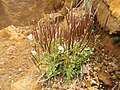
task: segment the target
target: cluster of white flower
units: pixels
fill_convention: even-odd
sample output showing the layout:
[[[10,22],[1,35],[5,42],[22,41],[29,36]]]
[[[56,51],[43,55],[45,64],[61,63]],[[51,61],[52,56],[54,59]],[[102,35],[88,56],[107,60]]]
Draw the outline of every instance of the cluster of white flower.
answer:
[[[33,40],[33,35],[31,34],[26,37],[30,40]]]
[[[59,51],[64,52],[64,50],[63,46],[60,45],[58,48]]]
[[[36,55],[37,53],[35,50],[31,50],[32,55]]]

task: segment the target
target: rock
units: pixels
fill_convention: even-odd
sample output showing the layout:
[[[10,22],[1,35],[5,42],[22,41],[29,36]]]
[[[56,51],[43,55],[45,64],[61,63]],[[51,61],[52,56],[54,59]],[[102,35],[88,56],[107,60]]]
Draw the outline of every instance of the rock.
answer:
[[[97,66],[96,65],[93,69],[98,72],[99,72],[101,68]]]
[[[42,16],[43,18],[44,13],[59,12],[63,15],[65,15],[67,12],[66,7],[68,7],[69,9],[71,1],[69,0],[21,0],[23,1],[19,0],[0,0],[0,13],[1,11],[0,18],[0,28],[3,28],[11,24],[16,25],[21,25],[23,26],[32,24],[39,20]],[[97,5],[99,2],[100,6],[98,10],[97,17],[98,21],[102,27],[106,26],[110,34],[116,33],[120,31],[120,11],[119,7],[120,1],[118,0],[103,0],[105,1],[98,0],[94,0],[94,1],[93,5],[95,9]],[[77,0],[73,2],[73,7],[77,5],[76,4],[81,0]],[[108,17],[107,24],[106,21],[107,17]],[[104,24],[106,23],[106,25]]]
[[[91,87],[91,77],[89,76],[87,76],[87,80],[85,81],[85,85],[87,88]]]
[[[23,78],[17,82],[13,84],[12,89],[10,90],[35,90],[35,82],[31,79],[33,79],[32,76],[27,76]]]
[[[105,72],[99,72],[98,75],[99,81],[100,79],[103,83],[104,82],[105,85],[110,86],[112,85],[110,78],[112,77],[107,73]]]
[[[109,9],[112,13],[111,14],[119,20],[120,20],[120,9],[119,4],[120,6],[120,0],[106,0],[107,4],[109,5]]]
[[[44,13],[51,13],[51,11],[55,11],[55,12],[60,9],[61,9],[64,4],[64,2],[63,2],[64,0],[0,0],[0,13],[1,11],[0,18],[0,29],[5,27],[11,24],[19,26],[18,25],[26,26],[25,25],[33,24],[34,23],[33,20],[35,21],[42,17]]]
[[[94,0],[94,1],[93,5],[95,9],[97,5],[100,4],[97,12],[97,19],[99,23],[101,26],[101,27],[106,28],[106,30],[110,31],[109,32],[109,34],[118,34],[116,33],[120,34],[117,32],[120,32],[120,9],[119,4],[120,6],[120,0],[103,0],[105,1],[101,0],[103,1],[99,0]]]
[[[10,90],[9,86],[5,85],[9,83],[8,78],[7,79],[8,75],[0,75],[0,90]]]
[[[38,70],[34,67],[33,66],[30,70],[29,74],[27,74],[27,75],[20,78],[17,82],[13,82],[11,85],[11,90],[38,90],[41,88],[37,89],[38,87],[36,83],[36,82],[38,78],[36,78],[40,75],[39,74]]]
[[[15,32],[16,28],[16,26],[15,28],[12,24],[11,26],[8,26],[7,28],[0,30],[0,40],[3,39],[7,40],[12,39],[18,38],[18,33]]]
[[[13,26],[15,25],[11,25],[1,30],[0,31],[0,40],[15,40],[18,42],[15,44],[19,43],[26,38],[27,33],[31,32],[31,28],[29,25],[29,29],[25,27],[22,28],[18,27]],[[11,47],[12,49],[12,46]],[[9,49],[10,49],[10,48],[9,47]]]
[[[13,25],[17,25],[24,26],[28,25],[33,24],[41,18],[43,17],[44,13],[47,14],[51,13],[52,12],[59,12],[63,15],[65,15],[66,11],[66,7],[70,8],[71,0],[0,0],[0,13],[1,11],[0,18],[0,29],[12,24]],[[76,0],[73,2],[73,6],[74,6],[81,0]]]

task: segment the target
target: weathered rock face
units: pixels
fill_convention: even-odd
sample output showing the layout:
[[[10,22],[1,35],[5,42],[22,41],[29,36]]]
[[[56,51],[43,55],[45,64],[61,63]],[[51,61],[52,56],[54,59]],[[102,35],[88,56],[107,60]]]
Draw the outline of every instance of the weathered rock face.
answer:
[[[120,0],[106,0],[108,5],[109,5],[109,8],[112,13],[111,14],[117,18],[119,21],[120,19]]]
[[[11,24],[18,25],[28,25],[34,20],[41,18],[43,16],[44,12],[46,13],[50,13],[52,11],[57,11],[57,9],[61,8],[63,6],[64,2],[63,1],[65,0],[0,0],[0,13],[1,11],[0,18],[0,28],[4,27]]]
[[[95,0],[94,5],[94,6],[98,6],[96,5],[100,4],[99,9],[98,7],[97,18],[99,23],[104,29],[106,27],[110,34],[116,34],[117,32],[117,35],[119,31],[120,33],[120,5],[119,7],[120,3],[120,0],[105,0],[103,1],[99,0]]]
[[[0,0],[0,29],[5,27],[11,24],[14,25],[26,25],[33,24],[33,20],[36,21],[44,15],[44,13],[59,12],[64,15],[66,14],[66,7],[69,7],[70,5],[71,0]],[[120,32],[120,0],[94,0],[94,6],[96,6],[99,2],[100,6],[98,10],[97,17],[100,24],[103,28],[105,26],[107,27],[110,34],[117,33],[119,30]],[[81,0],[75,0],[75,3],[74,1],[73,6],[80,1]],[[107,17],[108,17],[107,24],[106,21]],[[104,24],[106,23],[106,25]]]
[[[11,84],[11,89],[10,90],[42,90],[40,86],[38,87],[38,84],[36,82],[39,76],[39,72],[36,67],[32,67],[29,71],[29,73],[26,76],[22,77],[18,81]],[[38,88],[39,88],[39,89]]]
[[[11,24],[13,25],[17,25],[21,26],[22,25],[26,25],[33,24],[33,20],[35,21],[40,20],[38,19],[44,16],[44,13],[59,12],[57,11],[62,10],[60,11],[64,16],[65,12],[65,8],[69,6],[70,6],[70,4],[71,0],[0,0],[0,13],[1,11],[0,18],[0,29],[5,27]],[[76,0],[73,5],[74,5],[80,0]]]
[[[10,24],[10,22],[5,12],[5,10],[2,4],[1,0],[0,1],[0,29],[4,27],[5,27]]]

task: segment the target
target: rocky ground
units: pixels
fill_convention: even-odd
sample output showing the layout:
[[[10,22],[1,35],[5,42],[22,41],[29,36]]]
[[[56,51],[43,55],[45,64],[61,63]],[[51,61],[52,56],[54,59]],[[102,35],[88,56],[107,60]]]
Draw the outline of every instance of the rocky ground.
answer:
[[[51,88],[51,90],[120,90],[120,80],[119,82],[120,76],[120,47],[112,45],[111,43],[110,36],[106,34],[104,33],[106,32],[99,33],[103,36],[100,37],[100,40],[94,55],[91,57],[91,61],[83,67],[83,76],[84,74],[82,81],[79,80],[81,79],[74,80],[70,83],[60,84],[60,79],[55,79],[47,82],[41,83],[37,83],[38,78],[40,77],[42,73],[38,71],[31,59],[31,49],[32,51],[31,41],[26,37],[31,33],[32,27],[33,26],[25,27],[18,27],[10,26],[0,31],[0,90],[47,90],[44,88]]]
[[[7,27],[7,28],[0,31],[0,90],[10,90],[10,85],[15,82],[23,76],[25,76],[28,72],[28,71],[33,65],[32,60],[31,62],[30,55],[31,50],[30,41],[25,37],[27,36],[23,35],[21,30],[14,27],[14,26],[11,26]],[[21,35],[20,33],[21,31]],[[25,31],[25,28],[24,29]]]
[[[47,82],[43,82],[43,88],[51,88],[53,90],[119,90],[120,88],[120,61],[120,47],[112,45],[111,40],[109,34],[106,34],[106,32],[100,32],[99,35],[101,35],[95,51],[93,56],[91,58],[90,62],[89,62],[81,68],[84,70],[82,71],[83,73],[82,77],[79,78],[75,80],[73,80],[69,83],[63,83],[62,79],[58,78],[60,77],[54,79]],[[42,81],[41,79],[40,81]]]
[[[26,0],[22,1],[18,0],[11,0],[13,1],[7,0],[0,0],[0,30],[0,43],[0,90],[45,90],[51,88],[51,90],[120,90],[120,47],[111,44],[111,36],[102,30],[101,29],[100,36],[98,45],[94,54],[91,58],[91,61],[84,66],[83,67],[83,73],[82,82],[81,79],[74,80],[69,83],[60,84],[62,83],[61,79],[59,78],[46,82],[42,83],[38,83],[38,81],[40,77],[43,72],[39,72],[38,70],[32,61],[31,56],[32,45],[31,44],[31,40],[28,39],[27,36],[32,33],[33,27],[34,26],[26,26],[24,25],[29,25],[35,21],[40,20],[38,19],[42,17],[46,14],[44,13],[58,12],[63,15],[66,14],[65,9],[65,8],[70,6],[70,4],[69,0]],[[95,5],[93,5],[94,9],[99,4],[100,4],[100,8],[98,9],[97,18],[99,23],[103,28],[106,27],[110,34],[119,32],[120,30],[120,19],[119,0],[94,0]],[[25,26],[23,27],[16,27],[10,24]],[[4,27],[9,26],[6,28]]]

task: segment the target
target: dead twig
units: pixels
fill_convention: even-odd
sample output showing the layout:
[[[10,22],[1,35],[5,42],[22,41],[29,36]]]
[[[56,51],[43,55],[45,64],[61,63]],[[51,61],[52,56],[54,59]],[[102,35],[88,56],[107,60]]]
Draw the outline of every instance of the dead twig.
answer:
[[[119,83],[118,83],[110,90],[115,90],[115,89],[118,85],[118,90],[119,90]]]

